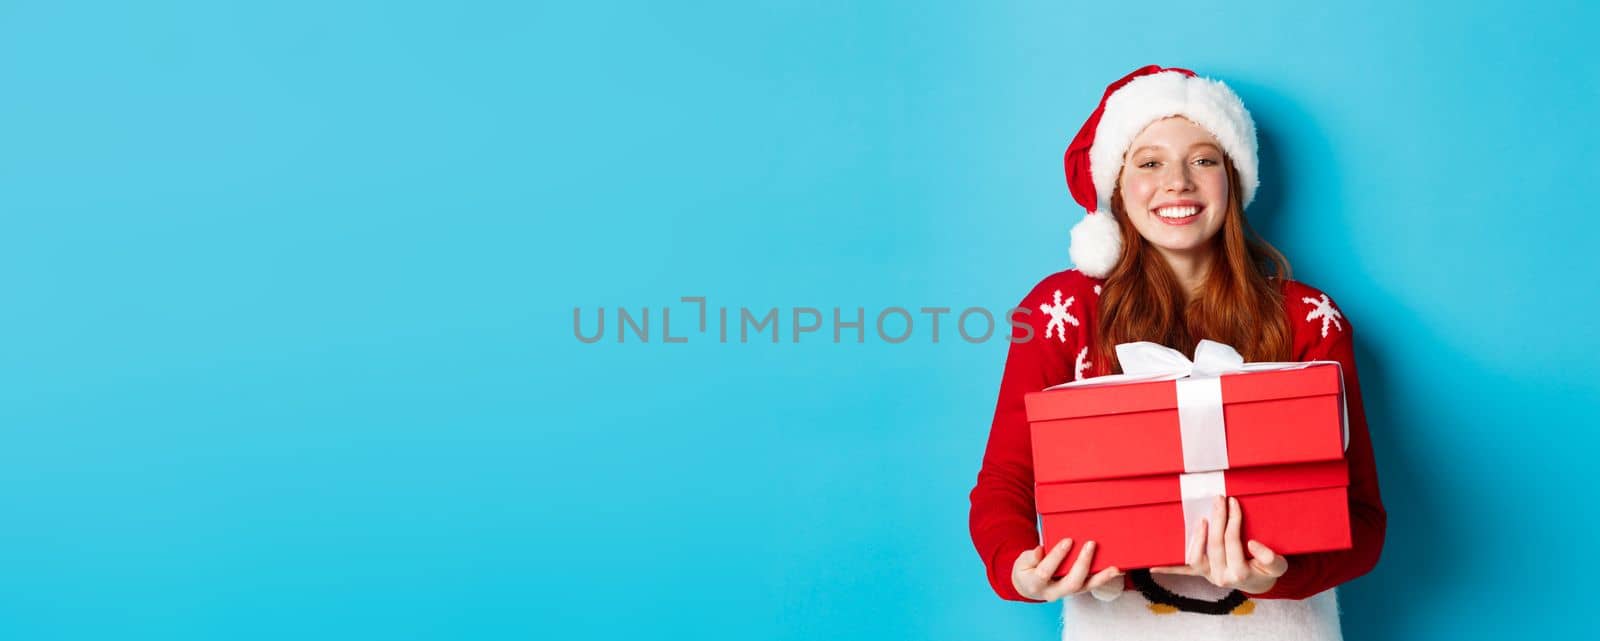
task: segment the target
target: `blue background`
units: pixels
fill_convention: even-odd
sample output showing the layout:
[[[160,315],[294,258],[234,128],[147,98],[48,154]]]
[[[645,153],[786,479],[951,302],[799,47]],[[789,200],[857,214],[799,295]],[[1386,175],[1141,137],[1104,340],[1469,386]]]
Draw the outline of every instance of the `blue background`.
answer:
[[[1595,418],[1600,409],[1593,203],[1600,180],[1600,72],[1589,33],[1600,13],[1581,4],[1456,3],[1440,6],[1142,3],[957,5],[727,2],[687,6],[586,3],[155,2],[10,2],[0,7],[0,560],[0,637],[20,639],[158,638],[1056,639],[1059,607],[1003,603],[990,590],[966,532],[967,498],[983,449],[1006,344],[928,340],[832,344],[825,329],[798,342],[723,344],[691,332],[689,295],[728,307],[1012,306],[1041,276],[1066,267],[1067,228],[1081,216],[1063,186],[1059,155],[1110,81],[1143,64],[1181,65],[1224,80],[1240,93],[1260,124],[1264,185],[1250,216],[1305,280],[1331,293],[1354,322],[1391,530],[1380,567],[1341,590],[1349,639],[1490,639],[1588,630],[1587,579],[1596,573]],[[585,345],[573,337],[573,308],[651,308],[653,341]],[[685,344],[661,344],[659,310],[669,305]]]

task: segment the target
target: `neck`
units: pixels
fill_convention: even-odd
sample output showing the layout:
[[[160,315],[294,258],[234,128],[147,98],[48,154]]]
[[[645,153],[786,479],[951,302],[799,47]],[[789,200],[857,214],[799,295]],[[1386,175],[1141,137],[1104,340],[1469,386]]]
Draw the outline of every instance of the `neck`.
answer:
[[[1172,252],[1161,250],[1161,254],[1176,277],[1184,293],[1187,301],[1193,301],[1199,294],[1212,263],[1215,253],[1209,243],[1193,250],[1181,252]]]

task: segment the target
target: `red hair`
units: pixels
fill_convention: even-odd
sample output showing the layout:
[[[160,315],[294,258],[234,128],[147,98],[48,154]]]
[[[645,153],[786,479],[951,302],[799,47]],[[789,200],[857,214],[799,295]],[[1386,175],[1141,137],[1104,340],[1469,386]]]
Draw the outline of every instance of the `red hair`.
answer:
[[[1170,266],[1150,243],[1140,236],[1127,213],[1121,197],[1120,180],[1109,201],[1125,242],[1120,258],[1107,276],[1100,296],[1096,351],[1097,375],[1122,372],[1113,347],[1123,342],[1152,341],[1179,350],[1192,358],[1195,345],[1202,338],[1233,345],[1247,361],[1286,361],[1291,357],[1292,339],[1283,303],[1281,281],[1291,278],[1290,266],[1284,255],[1259,236],[1244,219],[1239,176],[1231,159],[1224,159],[1230,193],[1222,225],[1211,241],[1215,253],[1198,295],[1190,302]]]

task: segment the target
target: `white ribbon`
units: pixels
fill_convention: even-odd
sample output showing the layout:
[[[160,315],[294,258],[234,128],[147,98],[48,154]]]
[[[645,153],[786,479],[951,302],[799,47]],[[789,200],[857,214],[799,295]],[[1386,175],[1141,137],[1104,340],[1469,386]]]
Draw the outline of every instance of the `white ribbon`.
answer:
[[[1177,402],[1185,473],[1191,473],[1229,469],[1220,377],[1181,378],[1176,381]]]
[[[1243,357],[1230,345],[1210,340],[1200,340],[1192,361],[1176,350],[1153,342],[1122,343],[1115,348],[1124,373],[1077,380],[1048,388],[1086,387],[1124,383],[1175,380],[1185,474],[1179,476],[1185,523],[1186,543],[1193,534],[1199,520],[1209,514],[1214,497],[1227,495],[1223,471],[1229,467],[1220,377],[1232,373],[1301,369],[1316,364],[1340,364],[1335,361],[1245,363]],[[1343,444],[1348,447],[1348,416],[1341,405]],[[1341,398],[1344,391],[1341,366],[1340,385]]]
[[[1179,476],[1183,515],[1185,526],[1185,544],[1192,540],[1201,520],[1211,514],[1215,497],[1227,495],[1226,489],[1225,472],[1218,471],[1184,474]]]

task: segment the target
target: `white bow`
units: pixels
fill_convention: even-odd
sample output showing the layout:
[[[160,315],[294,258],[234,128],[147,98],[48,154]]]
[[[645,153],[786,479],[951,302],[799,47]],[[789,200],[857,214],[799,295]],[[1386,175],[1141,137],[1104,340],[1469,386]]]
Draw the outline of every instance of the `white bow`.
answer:
[[[1195,358],[1193,362],[1177,350],[1155,343],[1145,341],[1119,344],[1115,348],[1123,370],[1127,375],[1142,376],[1217,376],[1223,373],[1245,370],[1244,358],[1232,346],[1211,340],[1201,340],[1195,350]]]

